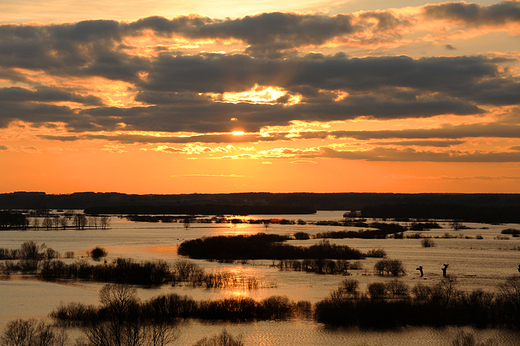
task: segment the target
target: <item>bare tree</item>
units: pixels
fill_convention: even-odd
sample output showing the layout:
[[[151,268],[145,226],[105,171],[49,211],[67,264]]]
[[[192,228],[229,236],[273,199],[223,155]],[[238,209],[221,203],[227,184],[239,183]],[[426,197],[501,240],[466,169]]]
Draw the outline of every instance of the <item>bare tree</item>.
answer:
[[[89,215],[91,216],[88,216],[88,224],[90,228],[94,228],[97,229],[99,220],[97,216],[93,215]]]
[[[22,244],[19,252],[22,259],[31,260],[38,260],[43,258],[44,256],[44,251],[46,247],[47,246],[43,243],[40,245],[33,241],[27,241]]]
[[[229,333],[224,329],[220,334],[212,336],[211,338],[204,338],[195,343],[193,346],[243,346],[244,342],[242,341],[240,335],[239,337],[235,337]]]
[[[103,229],[107,229],[109,227],[110,223],[110,217],[105,215],[103,216],[101,216],[100,220],[101,228]]]
[[[63,331],[59,332],[54,331],[51,326],[43,322],[38,323],[36,319],[25,320],[19,319],[14,321],[10,321],[7,325],[4,333],[0,338],[1,344],[4,346],[64,346],[67,340],[67,336]]]
[[[33,227],[35,228],[39,228],[40,226],[40,219],[38,217],[34,217],[33,220]]]
[[[43,220],[43,227],[44,227],[48,229],[52,228],[53,224],[53,222],[52,218],[48,215],[46,215]]]
[[[55,228],[59,228],[61,223],[60,221],[60,217],[59,216],[55,216],[52,218],[53,224],[53,225]]]
[[[87,224],[87,219],[85,215],[83,214],[75,214],[74,217],[73,222],[74,226],[78,229],[84,229]]]
[[[59,218],[59,222],[62,228],[65,229],[67,228],[69,219],[67,216],[64,215]]]
[[[136,289],[128,285],[114,284],[107,284],[100,290],[100,300],[106,313],[106,321],[94,321],[89,325],[83,328],[83,331],[87,341],[83,345],[90,346],[164,346],[176,339],[178,334],[172,325],[157,323],[153,323],[142,319],[139,313],[139,302]]]

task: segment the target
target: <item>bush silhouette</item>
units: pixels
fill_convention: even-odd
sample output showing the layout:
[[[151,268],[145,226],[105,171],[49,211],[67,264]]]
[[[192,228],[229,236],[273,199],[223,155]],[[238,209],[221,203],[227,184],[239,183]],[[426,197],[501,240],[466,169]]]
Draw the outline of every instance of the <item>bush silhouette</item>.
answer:
[[[35,319],[24,320],[20,319],[8,322],[3,335],[0,338],[1,344],[4,346],[37,346],[41,345],[50,346],[63,346],[67,340],[67,335],[63,332],[56,332],[50,325],[43,322],[39,322]]]
[[[102,258],[100,257],[105,257],[108,255],[107,251],[103,248],[99,247],[95,247],[95,248],[89,251],[89,253],[88,253],[91,258],[97,261],[98,261]]]
[[[399,260],[391,260],[385,259],[377,262],[374,266],[375,271],[380,275],[390,275],[394,276],[405,275],[405,271],[402,262]]]
[[[204,338],[196,342],[193,346],[243,346],[244,344],[240,337],[234,337],[225,330],[218,334],[213,336],[209,338]]]

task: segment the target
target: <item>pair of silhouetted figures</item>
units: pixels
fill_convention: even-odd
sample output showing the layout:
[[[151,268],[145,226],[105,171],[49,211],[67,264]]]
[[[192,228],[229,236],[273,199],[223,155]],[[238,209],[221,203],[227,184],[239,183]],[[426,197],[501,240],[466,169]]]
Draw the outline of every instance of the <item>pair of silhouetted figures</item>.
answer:
[[[444,267],[442,268],[441,269],[443,273],[443,277],[447,277],[447,273],[446,272],[449,265],[450,264],[444,264]],[[419,270],[420,274],[420,277],[423,277],[424,273],[423,272],[423,268],[424,267],[420,266],[415,270]],[[520,264],[518,267],[518,271],[520,272]]]
[[[447,277],[447,273],[446,272],[449,265],[450,264],[444,264],[444,266],[445,267],[441,268],[443,272],[443,277]],[[415,269],[420,271],[420,277],[423,277],[424,273],[423,272],[423,268],[424,267],[420,266],[419,267]],[[520,264],[518,269],[519,271],[520,273]]]

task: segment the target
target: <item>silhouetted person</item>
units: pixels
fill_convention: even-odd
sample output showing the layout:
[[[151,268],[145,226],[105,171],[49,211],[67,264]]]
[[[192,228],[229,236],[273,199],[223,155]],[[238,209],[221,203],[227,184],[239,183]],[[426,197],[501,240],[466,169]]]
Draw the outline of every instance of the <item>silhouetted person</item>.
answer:
[[[417,268],[415,269],[420,271],[420,277],[423,277],[423,268],[424,267],[420,266]],[[520,270],[520,264],[519,266],[519,272]]]
[[[446,271],[449,265],[450,264],[444,264],[444,268],[442,268],[443,273],[443,277],[447,277]]]

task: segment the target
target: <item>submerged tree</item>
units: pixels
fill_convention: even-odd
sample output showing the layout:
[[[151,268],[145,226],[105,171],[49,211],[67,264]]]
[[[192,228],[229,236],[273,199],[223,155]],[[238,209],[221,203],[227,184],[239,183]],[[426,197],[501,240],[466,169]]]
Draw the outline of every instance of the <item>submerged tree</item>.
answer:
[[[210,338],[204,338],[192,345],[195,346],[243,346],[244,342],[242,341],[240,335],[239,337],[235,337],[229,333],[225,329],[219,334],[215,335]]]
[[[81,346],[164,346],[173,341],[179,336],[173,325],[147,319],[143,318],[140,313],[140,305],[137,296],[137,290],[133,287],[127,285],[117,284],[107,284],[100,290],[100,301],[103,305],[100,311],[103,311],[104,319],[91,321],[83,330],[86,339]]]
[[[6,346],[64,346],[67,340],[67,336],[63,331],[59,332],[54,331],[51,326],[43,322],[39,322],[35,319],[24,320],[18,319],[19,320],[10,321],[6,326],[4,334],[0,337],[1,345]]]

